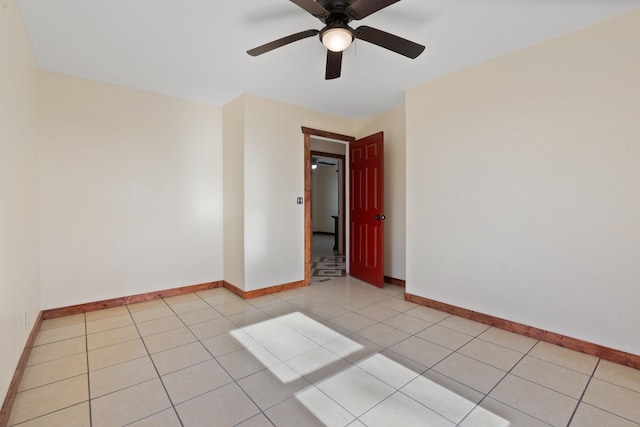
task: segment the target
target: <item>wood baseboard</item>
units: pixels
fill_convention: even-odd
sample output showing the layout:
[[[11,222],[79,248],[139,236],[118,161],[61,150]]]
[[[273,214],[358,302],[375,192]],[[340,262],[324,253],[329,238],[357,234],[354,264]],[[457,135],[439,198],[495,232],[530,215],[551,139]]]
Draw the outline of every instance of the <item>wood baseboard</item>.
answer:
[[[384,281],[385,283],[393,285],[402,287],[406,287],[406,281],[402,279],[399,279],[388,276],[384,276]]]
[[[70,315],[94,311],[102,309],[116,307],[136,303],[185,294],[214,288],[223,287],[223,281],[216,281],[176,288],[140,294],[100,301],[87,303],[64,307],[45,310],[42,312],[43,320]]]
[[[559,334],[534,327],[477,312],[415,295],[405,293],[405,299],[411,302],[482,323],[559,346],[637,369],[640,369],[640,356]]]
[[[226,281],[217,281],[182,287],[128,296],[58,308],[44,310],[41,314],[43,320],[83,313],[109,308],[174,296],[215,288],[224,287],[234,293],[245,299],[255,298],[261,296],[298,288],[309,285],[304,281],[299,281],[246,292]]]
[[[245,291],[226,281],[224,281],[223,287],[236,294],[244,299],[250,299],[262,296],[280,292],[300,288],[310,285],[304,281],[298,281],[280,285],[273,286],[266,288],[259,289],[251,291]]]
[[[42,312],[40,312],[37,317],[29,336],[27,340],[11,381],[1,409],[0,410],[0,427],[8,427],[9,419],[14,402],[17,395],[20,383],[28,362],[29,357],[43,320]]]
[[[16,368],[2,407],[0,411],[0,427],[7,427],[12,407],[18,392],[19,385],[26,367],[33,344],[41,327],[42,321],[45,320],[69,315],[82,313],[147,301],[215,288],[223,287],[223,281],[217,281],[164,290],[99,301],[52,309],[44,310],[40,312],[23,350],[21,357]]]

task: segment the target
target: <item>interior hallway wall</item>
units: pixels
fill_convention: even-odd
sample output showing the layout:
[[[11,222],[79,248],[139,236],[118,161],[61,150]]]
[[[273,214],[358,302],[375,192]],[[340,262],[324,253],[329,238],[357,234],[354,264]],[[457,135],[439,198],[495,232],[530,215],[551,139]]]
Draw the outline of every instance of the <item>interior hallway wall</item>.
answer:
[[[407,292],[640,355],[639,339],[640,263],[640,190],[640,43],[640,9],[630,13],[471,68],[409,90],[406,99],[407,129]]]
[[[312,218],[313,232],[335,233],[335,223],[332,216],[338,216],[338,175],[337,170],[338,159],[335,158],[336,166],[326,166],[321,165],[312,172]]]
[[[223,279],[222,108],[41,71],[40,150],[41,240],[43,295],[42,304],[45,309],[219,280]]]
[[[0,399],[5,396],[16,366],[40,308],[40,291],[38,193],[37,111],[38,104],[37,68],[16,0],[5,0],[0,8]]]
[[[251,95],[245,95],[244,185],[245,245],[245,282],[242,286],[245,291],[304,280],[304,206],[295,204],[297,197],[304,196],[304,138],[301,130],[302,126],[349,135],[353,134],[353,121],[307,109]]]
[[[338,237],[338,249],[340,254],[344,255],[343,248],[346,249],[345,228],[347,224],[343,218],[346,218],[346,210],[345,203],[347,203],[348,193],[348,180],[349,178],[348,171],[345,167],[347,160],[346,152],[347,152],[347,142],[332,141],[311,137],[311,152],[315,151],[325,153],[337,154],[345,157],[344,162],[340,159],[334,159],[337,164],[338,174]]]
[[[342,141],[332,141],[311,137],[311,151],[314,151],[342,155],[346,155],[347,148],[348,144]],[[353,136],[349,134],[348,136]]]

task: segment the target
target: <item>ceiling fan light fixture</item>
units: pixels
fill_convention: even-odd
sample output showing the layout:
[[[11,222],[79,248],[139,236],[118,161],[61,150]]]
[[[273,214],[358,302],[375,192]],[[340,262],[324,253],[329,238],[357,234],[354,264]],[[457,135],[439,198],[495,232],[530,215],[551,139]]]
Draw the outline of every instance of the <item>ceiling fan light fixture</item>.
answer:
[[[335,52],[341,52],[345,50],[352,43],[353,39],[353,33],[347,28],[340,27],[336,28],[330,28],[323,32],[321,36],[322,42],[328,50]]]

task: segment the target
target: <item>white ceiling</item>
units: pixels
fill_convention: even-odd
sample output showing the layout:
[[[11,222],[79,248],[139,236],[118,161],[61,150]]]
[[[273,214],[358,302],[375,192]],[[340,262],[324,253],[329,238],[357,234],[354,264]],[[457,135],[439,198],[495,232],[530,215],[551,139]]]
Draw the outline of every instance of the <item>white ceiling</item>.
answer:
[[[306,39],[257,57],[246,55],[246,50],[295,32],[322,27],[322,23],[288,0],[177,0],[18,0],[39,66],[43,69],[114,84],[223,106],[245,92],[345,117],[356,118],[383,111],[403,104],[405,89],[487,60],[575,30],[639,7],[640,0],[404,0],[360,21],[353,21],[352,26],[369,25],[426,45],[426,52],[412,60],[359,40],[345,51],[341,79],[324,81],[325,51],[318,38]]]

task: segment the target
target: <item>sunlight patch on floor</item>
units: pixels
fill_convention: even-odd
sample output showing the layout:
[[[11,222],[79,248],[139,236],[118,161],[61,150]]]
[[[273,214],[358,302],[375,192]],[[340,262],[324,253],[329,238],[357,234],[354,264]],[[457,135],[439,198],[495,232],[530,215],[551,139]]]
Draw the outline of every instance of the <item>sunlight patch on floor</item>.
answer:
[[[344,336],[299,312],[295,312],[264,321],[231,331],[231,335],[247,349],[281,381],[286,384],[338,361],[347,356],[363,349],[363,346],[351,340],[346,340],[337,353],[327,351],[316,357],[308,357],[303,365],[296,365],[297,376],[293,377],[290,370],[281,369],[271,366],[268,360],[272,354],[282,360],[291,359],[306,354],[315,349],[322,348],[323,344],[345,338]]]
[[[339,424],[361,416],[365,418],[373,425],[385,425],[388,416],[399,417],[394,420],[422,420],[444,425],[460,423],[466,417],[465,422],[488,427],[510,427],[510,422],[483,408],[441,385],[424,377],[399,363],[379,353],[373,353],[348,368],[332,374],[321,381],[295,394],[296,399],[303,405],[321,422],[326,425]],[[231,331],[231,335],[249,351],[282,383],[289,383],[327,367],[365,349],[362,345],[299,312],[295,312]],[[271,360],[274,355],[287,363],[274,365]],[[327,350],[323,345],[340,341],[340,345]],[[335,405],[336,400],[340,402],[344,409]],[[286,364],[293,365],[295,369],[290,369]]]

